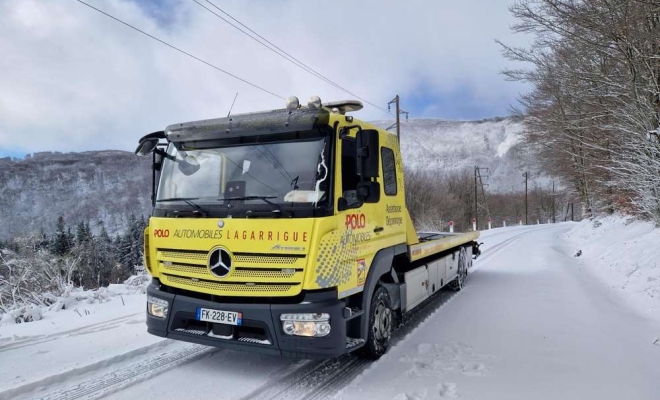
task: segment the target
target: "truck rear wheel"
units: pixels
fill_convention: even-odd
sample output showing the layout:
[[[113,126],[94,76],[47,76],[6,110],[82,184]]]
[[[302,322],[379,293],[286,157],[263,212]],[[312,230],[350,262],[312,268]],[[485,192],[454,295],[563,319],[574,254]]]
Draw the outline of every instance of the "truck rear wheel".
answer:
[[[361,350],[362,355],[369,358],[377,359],[387,351],[390,342],[394,318],[391,301],[388,291],[383,286],[378,286],[374,292],[371,301],[368,324],[369,326],[367,341],[365,345]]]
[[[465,248],[461,248],[459,256],[458,271],[457,275],[455,279],[449,283],[450,288],[456,291],[460,291],[464,288],[468,273],[468,268],[467,253]]]

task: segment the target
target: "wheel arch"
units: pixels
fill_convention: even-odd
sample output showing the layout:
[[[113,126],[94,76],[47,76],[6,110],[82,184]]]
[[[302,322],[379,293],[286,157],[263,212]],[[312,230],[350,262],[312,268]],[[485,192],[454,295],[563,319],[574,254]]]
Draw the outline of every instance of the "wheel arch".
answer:
[[[394,307],[395,304],[400,303],[400,296],[398,290],[398,286],[393,283],[392,272],[393,261],[395,256],[406,251],[406,245],[399,245],[383,249],[376,253],[369,270],[362,293],[361,306],[363,313],[360,326],[360,337],[366,340],[368,333],[369,318],[371,299],[376,287],[379,283],[383,283],[383,285],[388,291]]]

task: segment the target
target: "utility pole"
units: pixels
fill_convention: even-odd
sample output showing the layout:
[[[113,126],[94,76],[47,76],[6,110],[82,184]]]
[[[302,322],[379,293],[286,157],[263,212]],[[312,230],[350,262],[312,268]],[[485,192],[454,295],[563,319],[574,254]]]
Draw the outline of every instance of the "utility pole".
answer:
[[[475,192],[475,218],[477,229],[478,227],[478,193],[477,180],[478,166],[475,166],[474,178],[475,182],[474,184]]]
[[[528,172],[526,172],[524,173],[525,181],[525,225],[528,225]]]
[[[475,222],[478,228],[478,189],[479,185],[481,185],[484,203],[485,209],[486,207],[487,217],[490,218],[490,214],[487,200],[485,192],[484,186],[488,186],[483,184],[482,176],[480,171],[485,170],[489,173],[489,168],[483,168],[475,165],[475,171],[474,173],[475,177],[475,181],[474,185],[475,189]],[[486,177],[489,178],[488,174]]]
[[[571,202],[571,221],[574,221],[574,204],[575,203]]]
[[[553,224],[556,223],[555,210],[555,184],[553,179],[552,186],[552,199],[553,197],[552,212],[553,213],[552,220]]]
[[[397,138],[400,144],[400,115],[402,114],[406,114],[406,120],[408,120],[408,115],[409,113],[400,109],[400,98],[398,94],[397,94],[394,99],[389,102],[388,105],[388,112],[390,109],[390,105],[394,103],[395,104],[396,114],[396,120],[395,124],[387,128],[387,130],[391,129],[392,127],[396,126],[396,130]]]

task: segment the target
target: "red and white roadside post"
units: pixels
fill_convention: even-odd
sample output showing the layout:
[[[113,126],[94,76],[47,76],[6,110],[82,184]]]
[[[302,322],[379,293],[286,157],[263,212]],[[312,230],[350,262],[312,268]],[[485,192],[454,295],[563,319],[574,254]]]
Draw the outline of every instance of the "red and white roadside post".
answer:
[[[488,219],[488,230],[492,229],[492,221],[490,217]]]
[[[452,233],[454,233],[454,224],[452,220],[451,219],[448,223],[449,228],[449,232]]]
[[[522,218],[520,215],[518,218],[518,223],[521,227],[522,225]]]
[[[477,230],[476,219],[477,218],[473,218],[472,221],[473,231],[476,231]]]

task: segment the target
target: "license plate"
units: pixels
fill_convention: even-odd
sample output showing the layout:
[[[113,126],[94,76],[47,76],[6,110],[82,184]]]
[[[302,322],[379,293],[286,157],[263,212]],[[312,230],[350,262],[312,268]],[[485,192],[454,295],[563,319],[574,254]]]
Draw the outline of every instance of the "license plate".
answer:
[[[196,319],[200,321],[225,324],[238,326],[242,325],[242,313],[238,312],[234,312],[219,310],[210,309],[204,308],[197,308],[196,313]]]

